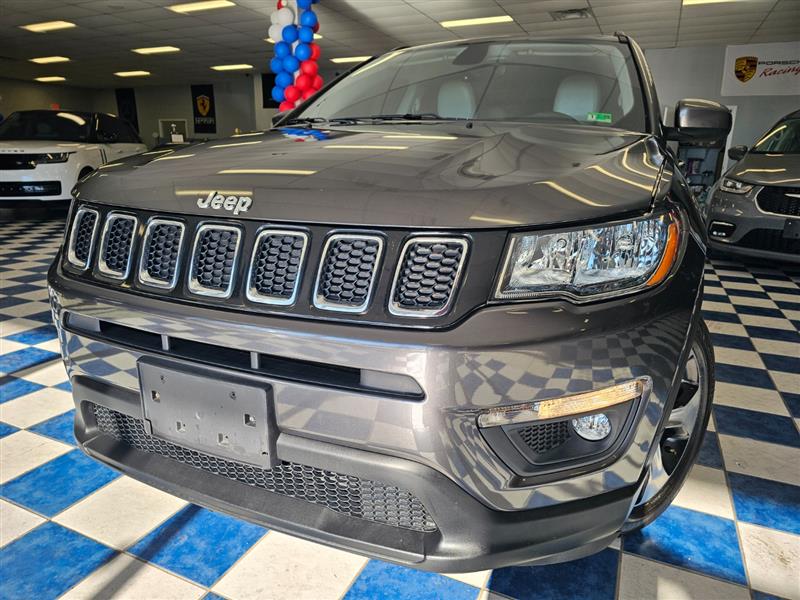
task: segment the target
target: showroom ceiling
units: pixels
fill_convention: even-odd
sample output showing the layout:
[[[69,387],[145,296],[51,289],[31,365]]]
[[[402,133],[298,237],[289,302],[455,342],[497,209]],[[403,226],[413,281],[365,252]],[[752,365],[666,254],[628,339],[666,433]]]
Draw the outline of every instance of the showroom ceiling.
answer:
[[[214,72],[209,67],[234,63],[252,64],[256,71],[264,71],[272,48],[266,40],[270,14],[275,8],[274,0],[233,0],[234,6],[188,14],[177,14],[164,7],[189,0],[0,0],[0,76],[24,79],[52,75],[65,77],[69,84],[96,87],[131,85],[133,80],[123,80],[113,74],[121,71],[148,70],[151,76],[134,80],[136,85],[214,81],[232,74]],[[333,69],[330,58],[377,54],[396,46],[484,35],[524,34],[558,36],[610,34],[619,29],[634,36],[645,48],[794,40],[800,38],[800,0],[744,0],[684,6],[692,0],[323,0],[316,7],[321,23],[322,64]],[[512,17],[507,23],[451,28],[442,27],[442,21],[493,16]],[[44,33],[32,33],[19,26],[54,20],[70,21],[75,27]],[[146,56],[133,53],[134,48],[168,45],[180,48],[179,52]],[[68,57],[71,61],[55,64],[33,64],[29,59],[53,55]],[[558,20],[561,10],[586,9],[581,18]]]

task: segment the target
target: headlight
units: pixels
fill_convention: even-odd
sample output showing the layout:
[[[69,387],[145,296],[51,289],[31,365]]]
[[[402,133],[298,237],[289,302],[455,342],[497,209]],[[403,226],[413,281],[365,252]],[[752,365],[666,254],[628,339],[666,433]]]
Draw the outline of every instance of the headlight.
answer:
[[[735,194],[745,194],[753,189],[753,185],[744,183],[730,178],[723,178],[720,188],[723,191]]]
[[[35,161],[38,165],[39,164],[62,163],[67,162],[69,155],[73,153],[69,152],[65,152],[63,153],[54,153],[44,154],[38,155]]]
[[[677,256],[679,231],[678,222],[674,216],[663,215],[659,217],[600,227],[552,232],[517,234],[512,237],[505,264],[495,295],[497,299],[511,300],[542,296],[563,295],[579,300],[622,293],[658,284],[667,276]]]

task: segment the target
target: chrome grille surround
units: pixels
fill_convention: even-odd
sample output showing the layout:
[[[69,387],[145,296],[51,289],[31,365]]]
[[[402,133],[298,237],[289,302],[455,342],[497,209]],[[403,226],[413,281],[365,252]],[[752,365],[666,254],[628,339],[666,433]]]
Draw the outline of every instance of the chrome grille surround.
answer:
[[[248,270],[248,274],[246,286],[246,296],[251,302],[286,306],[294,304],[297,298],[302,280],[303,269],[309,238],[308,234],[302,231],[282,229],[265,229],[259,232],[255,241]],[[255,278],[257,263],[260,257],[262,243],[273,237],[291,237],[302,240],[302,244],[299,257],[284,269],[288,270],[289,267],[297,267],[294,276],[294,283],[291,294],[287,297],[283,295],[273,294],[265,294],[259,291]]]
[[[181,221],[159,218],[152,218],[148,223],[143,239],[137,279],[143,284],[167,290],[173,290],[177,283],[181,256],[183,250],[185,235],[185,226]],[[169,250],[170,255],[174,255],[174,265],[169,257],[168,274],[171,270],[171,276],[161,279],[152,275],[149,264],[150,260],[157,252],[161,252],[159,259],[163,258],[166,248],[151,248],[157,228],[162,227],[176,227],[179,232],[177,246],[171,244]]]
[[[90,264],[94,248],[96,234],[99,222],[99,214],[97,210],[83,206],[77,210],[71,229],[67,251],[67,259],[70,264],[82,270],[87,270]],[[88,232],[84,224],[86,219],[90,219]],[[85,258],[80,257],[84,252],[83,247],[88,244],[85,252]],[[79,242],[82,247],[78,249],[76,254],[76,247]],[[85,239],[88,234],[88,240]]]
[[[235,275],[242,238],[242,232],[239,227],[215,224],[204,224],[197,228],[190,258],[191,262],[188,284],[189,291],[198,295],[220,298],[229,298],[232,293],[235,281]],[[231,259],[230,272],[225,286],[220,288],[204,285],[198,281],[198,275],[197,264],[200,257],[198,253],[204,238],[204,234],[209,231],[218,232],[227,232],[235,236],[233,255]],[[223,280],[226,278],[223,273]],[[229,259],[221,259],[226,261]]]
[[[124,280],[129,276],[132,260],[133,248],[138,222],[135,216],[122,213],[112,212],[107,215],[101,235],[101,242],[98,257],[98,271],[109,278]],[[125,266],[123,270],[115,269],[109,262],[113,256],[111,252],[123,254]],[[112,235],[117,235],[116,225],[121,222],[129,222],[130,233],[123,231],[121,237],[115,240],[110,239]],[[121,247],[115,249],[116,245]]]
[[[429,318],[441,316],[447,313],[456,294],[462,271],[468,252],[469,245],[467,240],[463,238],[440,237],[434,236],[421,236],[408,239],[402,249],[390,291],[388,309],[392,315],[422,318]],[[447,289],[447,296],[444,302],[438,306],[434,305],[430,307],[412,308],[404,306],[397,300],[397,296],[404,284],[400,281],[405,281],[404,272],[409,268],[407,255],[415,245],[437,245],[435,244],[450,245],[456,244],[461,248],[456,264],[452,267],[455,273],[451,276],[444,276],[448,280],[444,285]],[[436,265],[437,272],[441,269],[442,265]]]
[[[384,243],[381,237],[375,235],[338,233],[330,236],[327,240],[320,258],[320,262],[314,286],[314,292],[313,303],[315,307],[324,310],[354,313],[362,313],[366,311],[371,301],[372,296],[379,273],[379,267],[383,252]],[[369,274],[370,280],[363,301],[358,304],[351,304],[333,301],[327,298],[320,290],[326,276],[325,270],[330,266],[330,260],[337,260],[329,254],[336,248],[335,243],[346,241],[360,241],[376,243],[377,249]]]

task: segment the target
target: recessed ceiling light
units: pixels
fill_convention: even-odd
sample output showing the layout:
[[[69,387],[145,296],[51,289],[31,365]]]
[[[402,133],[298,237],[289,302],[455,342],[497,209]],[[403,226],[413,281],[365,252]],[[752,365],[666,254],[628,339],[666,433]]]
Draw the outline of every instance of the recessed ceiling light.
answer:
[[[193,2],[189,3],[179,4],[165,7],[174,12],[181,13],[188,13],[221,8],[235,6],[235,3],[229,0],[207,0],[205,1]]]
[[[508,15],[500,15],[500,16],[477,18],[444,21],[440,22],[441,27],[450,28],[468,26],[483,25],[513,22],[513,18]]]
[[[139,77],[148,76],[151,74],[149,71],[137,70],[132,71],[127,71],[115,72],[114,74],[119,77]]]
[[[20,26],[22,28],[35,33],[41,33],[76,27],[74,23],[63,21],[51,21],[49,22],[43,22]]]
[[[43,82],[58,82],[65,81],[65,78],[60,76],[42,76],[44,77],[39,77],[35,78],[36,81]]]
[[[353,63],[362,62],[371,58],[371,56],[354,56],[352,57],[347,57],[333,58],[329,60],[334,63]]]
[[[67,57],[59,56],[51,56],[49,57],[41,57],[29,59],[31,63],[32,62],[39,64],[48,64],[55,63],[68,62],[71,60]]]
[[[249,64],[231,64],[229,65],[220,65],[209,67],[212,69],[218,71],[243,70],[250,69],[254,67]]]
[[[268,37],[263,40],[271,44],[275,44],[277,42],[271,38]],[[323,36],[315,32],[313,36],[315,40],[319,39],[323,39]]]
[[[683,0],[683,5],[686,6],[706,4],[710,4],[723,3],[737,1],[739,0]]]
[[[132,53],[133,52],[144,55],[164,53],[180,52],[180,48],[172,46],[162,46],[160,47],[148,47],[142,48],[132,49]]]

